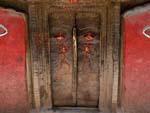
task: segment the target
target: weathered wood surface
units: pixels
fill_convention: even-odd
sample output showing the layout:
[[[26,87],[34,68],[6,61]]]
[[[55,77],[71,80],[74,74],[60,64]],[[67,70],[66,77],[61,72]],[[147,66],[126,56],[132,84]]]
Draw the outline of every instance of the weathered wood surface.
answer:
[[[49,15],[49,19],[50,37],[51,35],[50,42],[50,63],[51,69],[52,87],[52,91],[53,105],[56,106],[75,106],[76,103],[73,102],[73,69],[73,40],[72,31],[74,24],[74,18],[73,16],[69,14],[64,12],[65,13],[54,13]]]
[[[113,23],[112,30],[112,34],[114,34],[113,37],[113,81],[112,79],[113,83],[112,96],[112,106],[113,112],[116,112],[118,106],[119,100],[118,101],[119,97],[118,93],[119,95],[120,78],[121,78],[120,71],[120,47],[121,49],[120,42],[121,44],[120,40],[121,42],[120,31],[120,3],[116,3],[118,4],[113,4],[113,8],[114,12],[112,15],[113,16],[112,25]]]
[[[50,42],[48,26],[48,15],[47,11],[46,6],[36,5],[38,6],[32,5],[29,8],[29,15],[30,33],[30,40],[31,58],[31,63],[32,71],[31,69],[32,74],[33,90],[33,104],[35,108],[40,109],[40,107],[51,107],[52,102],[51,93],[51,81],[49,60],[50,46]]]
[[[96,46],[100,45],[99,48],[99,61],[98,59],[94,60],[97,61],[99,69],[95,68],[96,72],[98,75],[94,80],[96,84],[95,85],[96,89],[93,89],[92,90],[91,95],[95,98],[94,101],[99,104],[99,107],[101,111],[107,111],[111,110],[112,106],[112,92],[117,93],[116,91],[112,91],[113,81],[113,73],[113,68],[117,71],[118,66],[118,63],[115,63],[112,56],[119,55],[115,52],[119,51],[117,47],[116,50],[112,49],[114,48],[113,43],[113,37],[116,41],[115,42],[118,40],[112,31],[113,28],[112,21],[109,19],[113,16],[108,16],[107,13],[107,8],[110,8],[110,6],[105,7],[105,3],[104,6],[93,7],[89,9],[88,7],[84,6],[84,8],[80,6],[75,5],[71,5],[71,7],[68,6],[70,5],[60,5],[56,7],[54,6],[43,4],[42,6],[39,4],[33,4],[29,6],[30,15],[30,22],[32,23],[30,28],[32,32],[31,35],[31,40],[32,48],[31,46],[32,53],[31,57],[32,61],[32,74],[33,78],[34,100],[36,108],[46,107],[44,106],[47,104],[43,104],[41,103],[45,103],[46,100],[41,98],[41,94],[40,89],[41,83],[45,83],[44,80],[48,80],[50,83],[55,81],[51,81],[52,74],[50,74],[50,72],[46,74],[45,75],[43,70],[47,70],[49,66],[49,71],[52,70],[52,64],[50,67],[50,62],[46,62],[47,68],[44,68],[42,64],[44,63],[45,59],[47,59],[51,60],[50,53],[52,52],[49,50],[46,57],[44,57],[44,55],[49,48],[45,47],[44,45],[50,42],[50,40],[46,42],[43,41],[43,31],[41,28],[45,27],[44,28],[44,32],[49,33],[47,30],[48,20],[42,20],[45,18],[43,17],[48,18],[43,15],[43,14],[48,15],[52,14],[56,12],[60,12],[60,13],[64,12],[68,13],[70,18],[70,12],[74,12],[78,13],[83,12],[95,12],[101,17],[97,17],[98,20],[95,25],[97,26],[97,36],[99,36],[98,40],[100,40],[100,43]],[[48,102],[50,103],[51,107],[55,104],[52,102],[53,96],[52,96],[54,92],[50,89],[53,87],[47,84],[42,87],[49,87],[49,89],[50,93],[48,97],[51,98]],[[83,82],[77,87],[79,88],[89,88],[89,83],[88,85],[84,87],[82,85],[87,82],[84,81],[88,80],[84,77],[85,78]],[[84,104],[91,98],[88,98],[86,102],[85,100],[83,105],[88,106]],[[115,84],[114,86],[114,90],[116,90],[117,86]],[[116,96],[114,102],[117,103]],[[44,8],[46,10],[44,14],[43,12]],[[96,91],[95,93],[93,93],[93,90],[97,90]],[[37,33],[41,33],[41,35],[37,35]],[[107,26],[107,19],[109,20]],[[80,92],[81,95],[84,95],[84,91],[83,94]],[[118,73],[116,73],[116,76],[118,76]],[[80,80],[80,73],[79,75],[78,74]],[[116,65],[117,67],[112,67]],[[99,76],[101,78],[96,78]],[[94,106],[97,105],[98,104],[94,104]],[[98,30],[99,25],[100,29]],[[47,92],[47,89],[44,90]],[[110,13],[111,15],[111,11],[110,9]],[[116,23],[119,21],[115,21]],[[69,33],[72,31],[68,31]],[[46,8],[43,7],[46,6]],[[112,10],[114,10],[113,7]],[[115,10],[114,13],[116,13]],[[57,25],[60,26],[60,24]],[[96,95],[99,94],[99,96]],[[98,100],[97,99],[99,99],[99,103]],[[118,42],[116,45],[117,46]]]
[[[78,106],[97,107],[99,102],[99,94],[100,88],[99,84],[100,84],[99,78],[99,74],[100,70],[99,64],[100,46],[99,48],[100,39],[101,37],[99,36],[100,32],[100,15],[92,13],[78,13],[76,17],[76,21],[77,25],[76,24],[78,34],[77,35],[78,56],[77,61],[78,61],[77,84],[77,104]]]
[[[118,63],[119,59],[116,59],[120,56],[118,55],[119,49],[119,37],[117,33],[119,32],[119,25],[117,24],[119,20],[115,15],[119,16],[119,4],[116,4],[113,8],[113,4],[98,4],[97,7],[95,3],[92,7],[89,3],[87,6],[84,4],[77,5],[73,4],[69,5],[70,4],[47,4],[47,2],[41,4],[37,3],[33,3],[29,6],[30,22],[31,38],[30,42],[31,48],[32,73],[33,85],[33,95],[34,105],[37,110],[43,107],[51,108],[55,105],[53,100],[53,96],[56,96],[56,100],[58,96],[54,95],[59,91],[59,98],[64,98],[60,91],[63,93],[64,88],[57,90],[55,94],[54,93],[55,85],[54,88],[52,83],[56,80],[53,81],[52,71],[55,65],[50,65],[53,64],[51,57],[52,47],[54,43],[51,42],[51,32],[50,34],[51,28],[51,18],[49,21],[48,18],[51,14],[60,13],[64,13],[68,15],[68,17],[72,18],[71,15],[74,14],[78,14],[82,12],[90,13],[95,14],[93,13],[100,15],[96,17],[99,21],[94,21],[96,26],[97,38],[98,44],[96,45],[98,53],[99,59],[97,58],[94,60],[96,65],[99,65],[93,70],[96,70],[97,76],[94,80],[95,86],[96,89],[89,90],[95,102],[91,105],[98,106],[101,111],[109,112],[112,108],[112,102],[117,105],[117,99],[118,77],[119,65]],[[87,78],[82,76],[78,73],[79,78],[77,80],[84,78],[82,82],[76,82],[76,80],[73,80],[73,96],[73,101],[77,103],[78,99],[77,97],[86,97],[84,96],[80,96],[86,94],[80,90],[80,93],[77,92],[78,88],[88,90],[91,82],[87,82],[90,77]],[[82,106],[87,106],[86,104],[90,98],[90,97],[83,101]],[[55,27],[62,26],[57,21]],[[72,80],[64,83],[70,84]],[[67,33],[72,33],[70,29]],[[56,73],[54,73],[54,78],[56,78]],[[62,21],[64,16],[61,16]],[[89,22],[85,20],[86,24]],[[77,90],[74,90],[76,87],[77,85],[77,89]],[[79,26],[76,26],[77,30]],[[83,84],[86,84],[84,88]],[[89,76],[94,77],[90,74]],[[79,63],[80,61],[82,59],[79,59]],[[71,78],[71,76],[73,75],[69,74]],[[78,35],[78,29],[77,32]],[[99,67],[99,69],[96,68]],[[75,94],[81,94],[80,95]],[[65,21],[64,24],[65,26]],[[64,79],[65,81],[65,76]],[[113,98],[112,96],[113,93]],[[85,99],[80,99],[83,100]]]

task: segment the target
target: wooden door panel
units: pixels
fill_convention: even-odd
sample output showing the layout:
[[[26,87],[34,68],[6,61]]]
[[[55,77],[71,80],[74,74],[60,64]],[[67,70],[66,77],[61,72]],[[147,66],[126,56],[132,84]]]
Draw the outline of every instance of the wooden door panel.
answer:
[[[54,106],[74,106],[72,90],[73,85],[72,83],[73,79],[72,75],[73,71],[73,45],[72,34],[72,30],[74,22],[74,18],[71,16],[65,13],[55,13],[50,16],[50,28],[51,40],[50,44],[51,48],[51,54],[50,58],[51,64],[52,85],[53,98]]]
[[[98,106],[99,94],[99,41],[100,43],[99,36],[99,15],[90,13],[78,13],[76,19],[77,17],[77,26],[78,32],[77,36],[78,52],[78,71],[77,90],[77,106],[83,106],[94,107]]]

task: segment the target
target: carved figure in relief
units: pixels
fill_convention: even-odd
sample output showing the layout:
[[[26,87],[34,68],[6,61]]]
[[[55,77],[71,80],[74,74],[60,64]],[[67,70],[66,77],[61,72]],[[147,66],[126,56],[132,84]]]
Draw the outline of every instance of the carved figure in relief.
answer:
[[[55,37],[57,41],[57,45],[59,57],[59,61],[58,65],[59,63],[58,70],[63,69],[61,68],[65,65],[69,68],[67,70],[69,71],[70,70],[70,66],[69,62],[67,58],[68,50],[69,52],[69,47],[66,42],[66,38],[63,34],[59,33],[59,34],[55,36]]]
[[[83,39],[85,42],[81,47],[82,52],[83,56],[83,63],[82,68],[84,71],[85,73],[86,71],[86,67],[90,68],[91,71],[92,69],[92,60],[91,62],[92,58],[91,60],[91,55],[94,50],[94,47],[93,42],[95,38],[95,35],[93,33],[89,32],[87,33],[82,37],[85,39]]]

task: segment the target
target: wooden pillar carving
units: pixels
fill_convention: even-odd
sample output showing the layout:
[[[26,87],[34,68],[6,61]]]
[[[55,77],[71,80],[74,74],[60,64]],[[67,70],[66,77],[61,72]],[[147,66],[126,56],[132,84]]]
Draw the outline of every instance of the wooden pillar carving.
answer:
[[[114,63],[113,64],[114,66],[113,71],[114,69],[113,73],[114,77],[113,75],[113,85],[112,100],[112,106],[115,113],[117,108],[118,103],[119,83],[120,73],[119,69],[120,71],[120,40],[121,42],[120,35],[120,3],[115,3],[113,6],[114,13],[112,14],[114,14],[113,17],[114,17],[113,20],[113,27],[112,25],[113,33],[113,40],[114,38],[113,43],[113,61]]]
[[[111,110],[116,111],[118,100],[118,94],[119,70],[119,66],[120,54],[119,56],[120,46],[120,6],[119,2],[117,3],[112,3],[108,4],[107,9],[105,13],[107,19],[106,20],[106,26],[104,20],[102,20],[102,29],[103,34],[101,38],[101,55],[102,55],[100,59],[101,63],[101,67],[100,88],[100,103],[99,107],[101,108],[100,110],[104,112],[111,112]],[[105,25],[106,27],[106,28],[104,27]],[[103,12],[104,14],[104,9]]]
[[[36,32],[38,32],[37,29],[37,23],[38,25],[37,18],[37,8],[33,5],[32,4],[29,8],[29,14],[30,22],[29,20],[30,28],[30,39],[31,37],[30,41],[31,55],[31,62],[32,60],[31,64],[32,66],[31,72],[32,70],[33,88],[33,99],[34,107],[36,108],[40,108],[40,98],[39,85],[39,81],[38,76],[39,76],[38,72],[39,74],[39,68],[38,70],[39,64],[38,66],[39,62],[39,55],[37,51],[39,51],[37,46],[36,41],[33,40],[40,38],[36,36]]]
[[[105,107],[106,103],[105,101],[106,97],[105,98],[106,94],[106,88],[105,90],[106,85],[105,82],[106,78],[106,74],[105,69],[107,68],[105,64],[106,64],[106,50],[105,52],[106,46],[106,42],[107,38],[106,40],[107,35],[106,37],[107,25],[106,27],[107,23],[107,15],[106,11],[107,13],[107,9],[105,6],[103,10],[105,12],[100,16],[102,16],[101,21],[101,32],[99,33],[101,33],[100,37],[101,35],[100,40],[100,54],[101,52],[100,59],[100,69],[101,67],[100,74],[100,95],[99,100],[100,98],[99,103],[99,108],[101,111],[105,111]]]
[[[31,61],[32,69],[33,88],[33,91],[34,105],[36,109],[40,109],[41,107],[48,108],[52,106],[51,98],[50,75],[49,56],[49,40],[48,21],[48,16],[46,12],[46,7],[39,5],[34,5],[34,4],[29,7],[30,25],[30,31],[31,37],[30,41],[31,57],[32,63]]]

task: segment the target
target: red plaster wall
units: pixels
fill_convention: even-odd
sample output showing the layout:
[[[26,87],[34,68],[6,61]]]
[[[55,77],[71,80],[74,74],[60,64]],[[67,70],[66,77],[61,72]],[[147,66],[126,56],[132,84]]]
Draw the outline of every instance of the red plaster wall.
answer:
[[[12,10],[11,10],[0,8],[0,24],[3,24],[8,30],[8,34],[4,36],[0,37],[0,113],[28,113],[28,104],[27,97],[26,78],[26,70],[25,65],[26,60],[25,58],[26,52],[25,41],[27,37],[27,24],[23,14],[18,13]]]
[[[128,12],[124,15],[123,27],[124,47],[124,61],[123,76],[124,92],[123,99],[123,103],[125,110],[125,111],[129,111],[132,113],[150,113],[150,38],[146,38],[143,34],[142,32],[145,26],[150,26],[150,5],[146,5],[146,6],[135,8],[135,9]],[[146,33],[150,35],[150,30]]]

